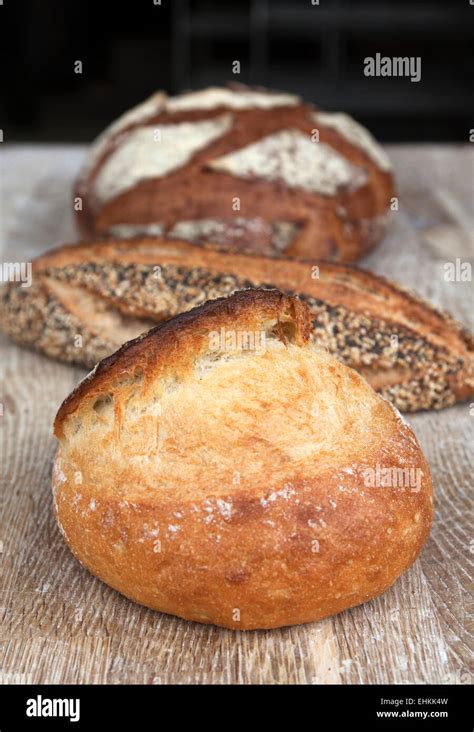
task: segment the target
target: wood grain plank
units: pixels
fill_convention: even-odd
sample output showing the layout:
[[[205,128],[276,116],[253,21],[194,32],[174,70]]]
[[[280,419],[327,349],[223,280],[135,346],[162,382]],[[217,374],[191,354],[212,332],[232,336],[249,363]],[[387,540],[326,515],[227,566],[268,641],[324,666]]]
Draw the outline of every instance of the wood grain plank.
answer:
[[[110,639],[98,639],[91,637],[86,637],[79,640],[72,640],[61,641],[40,637],[34,639],[27,643],[16,640],[8,641],[0,644],[0,662],[1,674],[7,681],[19,676],[19,683],[35,684],[40,683],[50,684],[69,683],[103,683],[104,676],[110,650]]]

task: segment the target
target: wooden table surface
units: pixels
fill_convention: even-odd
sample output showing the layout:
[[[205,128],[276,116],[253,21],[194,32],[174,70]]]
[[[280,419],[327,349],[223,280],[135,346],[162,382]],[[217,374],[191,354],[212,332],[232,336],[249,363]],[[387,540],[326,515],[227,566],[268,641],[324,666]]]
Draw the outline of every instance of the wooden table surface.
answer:
[[[416,564],[384,595],[364,605],[317,623],[271,631],[237,632],[187,622],[137,606],[90,575],[70,554],[54,522],[49,476],[55,447],[51,424],[59,404],[84,373],[15,347],[0,335],[0,402],[4,406],[0,426],[1,511],[0,553],[0,682],[56,683],[470,683],[472,679],[472,617],[470,613],[474,543],[472,531],[472,448],[474,405],[463,404],[438,413],[423,413],[410,418],[432,469],[436,502],[436,517],[430,538]],[[429,146],[390,146],[389,152],[395,165],[399,190],[399,210],[393,213],[390,232],[380,247],[362,264],[395,279],[451,312],[472,329],[472,283],[445,281],[445,262],[473,260],[473,154],[468,146]],[[71,213],[70,186],[84,155],[83,146],[2,146],[0,183],[1,261],[27,261],[50,246],[76,239]]]

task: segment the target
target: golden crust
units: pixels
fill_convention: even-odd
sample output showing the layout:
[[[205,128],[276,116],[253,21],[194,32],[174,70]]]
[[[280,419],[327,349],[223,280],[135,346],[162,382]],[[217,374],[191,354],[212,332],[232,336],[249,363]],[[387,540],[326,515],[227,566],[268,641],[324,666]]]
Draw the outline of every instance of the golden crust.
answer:
[[[208,304],[175,318],[128,345],[101,364],[60,407],[54,429],[60,441],[53,477],[56,513],[62,531],[72,551],[89,570],[128,597],[152,608],[188,619],[239,629],[269,628],[315,620],[365,601],[384,591],[415,560],[427,536],[432,518],[431,477],[415,436],[389,403],[377,396],[358,374],[309,344],[310,313],[300,301],[277,292],[248,291]],[[265,333],[259,347],[247,348],[245,341],[209,340],[214,334]],[[385,469],[393,477],[385,487],[378,486],[376,476]]]

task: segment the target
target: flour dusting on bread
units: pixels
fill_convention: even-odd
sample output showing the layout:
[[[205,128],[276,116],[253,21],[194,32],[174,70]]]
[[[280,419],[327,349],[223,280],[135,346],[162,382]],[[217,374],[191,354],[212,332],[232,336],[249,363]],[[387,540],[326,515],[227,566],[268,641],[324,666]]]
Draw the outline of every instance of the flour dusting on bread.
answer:
[[[166,104],[166,110],[173,113],[194,110],[207,110],[222,107],[239,110],[252,109],[269,109],[282,106],[293,106],[301,100],[295,95],[280,93],[261,92],[250,90],[213,87],[206,89],[188,93],[175,97],[169,98]]]
[[[315,122],[335,130],[339,133],[352,144],[361,149],[383,170],[388,172],[393,168],[387,155],[383,149],[376,141],[369,131],[348,115],[344,113],[332,113],[320,111],[314,114],[314,118]]]
[[[118,195],[142,180],[162,177],[183,166],[199,151],[230,129],[233,120],[229,114],[209,120],[141,127],[130,132],[125,141],[108,157],[96,178],[94,184],[94,193],[102,202]]]
[[[288,129],[268,136],[246,147],[237,150],[223,157],[210,160],[208,166],[214,170],[218,170],[244,178],[263,178],[270,181],[281,181],[291,188],[301,188],[310,192],[328,195],[335,195],[339,189],[350,186],[354,189],[364,185],[367,179],[365,172],[351,163],[326,144],[322,142],[313,142],[309,136],[297,130]]]

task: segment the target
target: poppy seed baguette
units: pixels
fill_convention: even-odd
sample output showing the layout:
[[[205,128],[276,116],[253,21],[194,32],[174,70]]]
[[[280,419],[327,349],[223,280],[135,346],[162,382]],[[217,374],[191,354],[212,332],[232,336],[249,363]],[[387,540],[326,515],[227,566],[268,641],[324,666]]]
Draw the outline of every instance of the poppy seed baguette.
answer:
[[[274,291],[247,290],[203,305],[163,323],[102,362],[62,404],[54,424],[60,446],[52,476],[56,515],[63,536],[76,557],[94,574],[131,599],[148,607],[191,620],[237,629],[271,628],[316,620],[369,600],[387,589],[417,557],[429,533],[432,517],[431,474],[412,430],[387,401],[378,396],[356,372],[309,343],[312,316],[301,301]],[[254,340],[218,338],[214,335],[254,335]],[[376,475],[383,469],[391,479],[380,485]]]
[[[104,241],[90,245],[65,246],[45,254],[33,263],[33,286],[27,289],[13,282],[0,290],[0,327],[20,344],[29,345],[57,359],[91,367],[122,344],[159,322],[211,299],[249,288],[278,289],[299,295],[309,307],[313,320],[313,340],[359,372],[379,391],[400,409],[406,411],[445,407],[473,395],[474,388],[472,339],[452,318],[379,276],[342,265],[305,261],[284,260],[222,252],[212,247],[203,248],[184,242],[152,238],[129,241]]]

